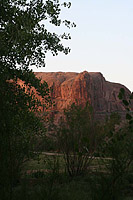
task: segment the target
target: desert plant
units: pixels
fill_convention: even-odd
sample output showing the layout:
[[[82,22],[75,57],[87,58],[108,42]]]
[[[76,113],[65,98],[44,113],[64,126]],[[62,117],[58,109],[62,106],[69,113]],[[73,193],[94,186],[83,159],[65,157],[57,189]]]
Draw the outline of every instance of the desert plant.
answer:
[[[96,149],[95,140],[95,132],[96,128],[94,125],[93,110],[91,106],[87,103],[85,107],[83,107],[79,105],[72,104],[70,108],[70,109],[64,111],[64,114],[65,118],[62,118],[59,125],[57,134],[58,146],[61,151],[64,155],[64,158],[67,172],[71,177],[74,176],[82,174],[88,169],[91,162]]]
[[[129,127],[128,124],[121,125],[119,129],[115,130],[115,124],[117,123],[114,123],[114,129],[111,122],[111,124],[110,133],[105,134],[105,137],[102,144],[101,143],[100,153],[99,172],[98,177],[95,178],[93,182],[92,193],[93,199],[96,200],[100,199],[103,200],[103,199],[114,200],[122,199],[124,195],[124,190],[127,183],[128,183],[127,176],[129,176],[131,167],[133,163],[133,133]],[[112,117],[110,120],[112,121]],[[105,129],[106,133],[107,129]],[[101,170],[102,167],[102,172]]]

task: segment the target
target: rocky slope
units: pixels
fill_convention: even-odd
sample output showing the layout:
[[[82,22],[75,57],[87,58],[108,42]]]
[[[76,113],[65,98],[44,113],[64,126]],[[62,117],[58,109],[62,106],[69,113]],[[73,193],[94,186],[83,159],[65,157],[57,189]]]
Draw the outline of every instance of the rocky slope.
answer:
[[[119,99],[118,96],[120,89],[120,88],[124,88],[126,92],[127,95],[130,95],[130,91],[124,86],[120,84],[116,83],[113,83],[106,81],[102,74],[98,72],[89,72],[85,71],[81,73],[65,72],[47,72],[49,73],[43,72],[37,72],[35,73],[37,77],[42,79],[42,81],[46,81],[51,89],[51,96],[53,100],[54,102],[55,100],[55,105],[52,109],[55,111],[59,111],[60,113],[64,110],[62,109],[69,107],[72,103],[76,102],[83,105],[88,101],[93,107],[97,117],[100,118],[98,117],[104,116],[111,113],[112,112],[118,112],[122,114],[126,111],[123,105]]]

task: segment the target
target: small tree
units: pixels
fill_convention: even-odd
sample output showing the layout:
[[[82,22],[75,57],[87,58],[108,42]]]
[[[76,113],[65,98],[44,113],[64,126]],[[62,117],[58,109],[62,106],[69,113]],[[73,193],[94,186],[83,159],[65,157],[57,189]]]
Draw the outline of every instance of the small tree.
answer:
[[[94,143],[95,141],[95,131],[93,113],[92,107],[87,103],[85,107],[83,108],[79,105],[72,104],[70,108],[70,109],[64,111],[64,118],[61,119],[59,124],[57,136],[58,140],[58,146],[63,153],[64,155],[65,162],[66,168],[70,176],[74,176],[82,174],[86,171],[90,164],[92,160],[96,147]]]
[[[110,119],[108,119],[103,127],[103,141],[100,146],[99,153],[101,158],[100,161],[99,165],[100,167],[104,167],[104,173],[101,172],[94,180],[94,185],[92,189],[92,198],[95,200],[117,200],[122,199],[123,194],[123,190],[125,187],[126,182],[127,184],[127,175],[130,174],[130,170],[132,169],[133,161],[133,120],[132,109],[133,103],[132,105],[133,93],[129,96],[125,95],[125,91],[122,87],[120,90],[119,97],[122,101],[127,111],[126,118],[129,121],[122,122],[122,121],[118,115],[119,114],[113,113],[110,117]]]
[[[99,164],[99,170],[103,169],[102,170],[98,175],[94,181],[94,186],[92,194],[94,200],[114,200],[121,199],[121,198],[123,194],[122,192],[125,187],[125,185],[127,182],[127,176],[129,172],[130,174],[130,168],[133,163],[133,133],[127,124],[121,122],[116,114],[112,114],[110,118],[106,123],[103,130],[104,132],[103,137],[103,141],[100,146],[99,154],[101,158]],[[119,127],[116,128],[116,127],[119,123]]]

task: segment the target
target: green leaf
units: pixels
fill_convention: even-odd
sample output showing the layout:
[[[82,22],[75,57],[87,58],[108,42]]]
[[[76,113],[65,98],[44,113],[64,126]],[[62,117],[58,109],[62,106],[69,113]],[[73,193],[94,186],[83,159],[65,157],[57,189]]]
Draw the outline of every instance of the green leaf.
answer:
[[[130,96],[130,99],[133,99],[133,91]]]
[[[119,99],[122,100],[123,96],[121,92],[120,92],[118,96]]]
[[[127,100],[124,100],[122,101],[125,106],[128,106],[129,104]]]
[[[124,96],[125,93],[125,89],[123,88],[121,88],[120,91]]]
[[[126,119],[129,120],[133,119],[132,118],[132,116],[131,115],[127,113],[126,115]]]
[[[133,124],[133,120],[130,120],[129,124],[131,124],[129,125]]]

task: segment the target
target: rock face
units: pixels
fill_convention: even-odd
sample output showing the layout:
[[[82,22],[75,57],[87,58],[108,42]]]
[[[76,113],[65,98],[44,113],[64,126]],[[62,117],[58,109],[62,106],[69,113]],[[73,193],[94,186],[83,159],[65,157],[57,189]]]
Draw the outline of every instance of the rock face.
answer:
[[[130,95],[130,91],[124,86],[120,84],[116,83],[113,83],[106,81],[102,74],[98,72],[89,72],[85,71],[81,73],[65,72],[47,72],[49,73],[41,72],[37,72],[35,73],[37,77],[42,79],[42,81],[46,81],[51,89],[51,96],[55,104],[54,108],[52,108],[53,110],[61,112],[66,108],[70,106],[71,104],[75,102],[84,106],[87,101],[92,105],[97,117],[104,116],[112,112],[116,112],[123,113],[125,112],[125,108],[122,103],[120,99],[119,101],[118,95],[120,90],[120,88],[124,88],[127,95]]]

